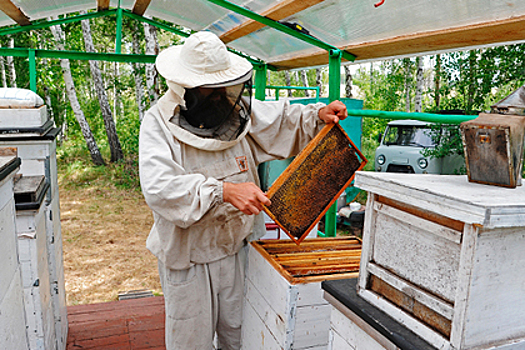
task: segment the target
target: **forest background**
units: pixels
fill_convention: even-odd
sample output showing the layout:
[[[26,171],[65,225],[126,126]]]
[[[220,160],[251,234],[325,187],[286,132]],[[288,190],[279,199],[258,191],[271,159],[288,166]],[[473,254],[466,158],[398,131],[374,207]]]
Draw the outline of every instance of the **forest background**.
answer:
[[[58,140],[58,158],[64,253],[69,304],[88,303],[115,299],[120,291],[144,289],[160,292],[154,257],[144,249],[144,242],[152,222],[151,215],[142,198],[138,173],[138,139],[140,123],[146,110],[157,101],[167,88],[152,64],[120,63],[100,61],[73,61],[54,59],[38,59],[37,64],[37,93],[44,98],[50,115],[61,130]],[[525,84],[525,43],[374,62],[343,67],[341,96],[364,100],[364,109],[391,111],[428,112],[453,111],[457,114],[478,114]],[[114,52],[117,28],[113,17],[104,17],[1,37],[0,45],[4,47],[101,52]],[[182,43],[183,37],[125,17],[122,32],[122,53],[154,54],[171,45]],[[306,70],[268,72],[268,86],[319,86],[322,96],[328,96],[328,67],[317,67]],[[4,87],[29,88],[29,65],[26,57],[0,57],[0,76]],[[361,147],[369,162],[364,170],[372,170],[378,134],[383,132],[388,120],[375,118],[363,118]],[[281,90],[279,98],[308,96],[313,93],[306,90]],[[274,90],[268,90],[268,99],[275,99]]]

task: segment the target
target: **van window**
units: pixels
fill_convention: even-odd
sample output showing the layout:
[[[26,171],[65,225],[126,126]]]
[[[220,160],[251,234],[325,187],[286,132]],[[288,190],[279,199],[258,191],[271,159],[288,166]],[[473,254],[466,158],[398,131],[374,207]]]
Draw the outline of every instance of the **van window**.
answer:
[[[402,126],[390,125],[387,129],[386,133],[383,140],[383,144],[388,145],[409,146],[430,147],[434,147],[435,144],[431,137],[430,128],[423,126]]]

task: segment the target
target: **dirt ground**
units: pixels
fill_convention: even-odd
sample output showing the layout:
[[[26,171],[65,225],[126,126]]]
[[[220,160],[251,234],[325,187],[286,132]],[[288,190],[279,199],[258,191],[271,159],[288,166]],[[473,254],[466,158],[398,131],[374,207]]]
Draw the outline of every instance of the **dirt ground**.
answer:
[[[117,300],[119,292],[138,290],[150,290],[155,294],[161,294],[160,283],[158,277],[156,258],[144,246],[153,221],[153,217],[140,192],[113,188],[82,187],[78,188],[66,188],[60,187],[60,202],[66,288],[68,305],[86,304]]]

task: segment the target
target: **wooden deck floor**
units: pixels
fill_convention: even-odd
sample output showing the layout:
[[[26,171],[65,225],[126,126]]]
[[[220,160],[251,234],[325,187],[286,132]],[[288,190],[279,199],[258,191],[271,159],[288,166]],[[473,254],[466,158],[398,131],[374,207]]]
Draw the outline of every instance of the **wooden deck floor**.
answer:
[[[89,349],[106,350],[165,350],[164,333],[164,320],[165,314],[163,297],[147,297],[144,298],[103,303],[73,306],[68,307],[69,331],[67,345],[67,350],[85,350]]]

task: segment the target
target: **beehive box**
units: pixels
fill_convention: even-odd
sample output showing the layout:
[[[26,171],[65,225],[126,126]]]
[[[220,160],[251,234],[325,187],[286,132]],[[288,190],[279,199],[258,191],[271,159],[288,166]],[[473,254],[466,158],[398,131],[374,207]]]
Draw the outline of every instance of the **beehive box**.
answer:
[[[18,174],[25,176],[45,176],[46,182],[49,186],[45,193],[44,204],[45,230],[47,236],[46,241],[47,247],[52,301],[56,328],[57,349],[62,350],[66,348],[68,328],[64,274],[62,242],[60,219],[60,212],[56,154],[56,138],[59,132],[59,128],[53,128],[43,135],[37,137],[33,135],[24,133],[7,135],[0,134],[0,147],[16,149],[22,162]],[[24,109],[25,113],[31,113],[31,109]]]
[[[469,182],[466,176],[402,174],[358,172],[356,176],[356,186],[368,192],[358,293],[363,298],[389,315],[438,349],[472,350],[521,349],[525,347],[525,335],[523,287],[525,283],[525,187],[510,188],[491,186]]]
[[[20,160],[15,156],[0,156],[0,239],[2,242],[0,249],[0,347],[4,349],[23,350],[28,350],[28,345],[26,337],[23,296],[23,290],[21,280],[21,270],[17,254],[17,248],[15,230],[15,206],[13,190],[13,178],[20,164]]]
[[[0,133],[7,134],[17,134],[38,129],[46,128],[45,126],[49,121],[47,110],[47,107],[44,105],[37,108],[0,108]]]
[[[45,181],[45,177],[22,177],[15,183],[14,191],[16,214],[16,231],[19,259],[21,265],[27,336],[30,350],[39,350],[56,349],[56,339],[55,318],[52,297],[52,286],[50,278],[48,245],[46,227],[44,198],[42,194],[49,185]]]
[[[348,185],[352,182],[355,172],[363,168],[366,163],[366,159],[350,139],[339,124],[328,124],[319,133],[292,162],[280,176],[273,183],[267,194],[272,203],[269,207],[264,207],[265,212],[286,232],[291,239],[298,243],[305,239],[308,233],[319,221]]]
[[[513,188],[521,184],[521,175],[523,160],[523,149],[525,126],[525,116],[507,115],[482,113],[476,119],[461,123],[461,130],[464,146],[467,171],[469,181]]]
[[[322,298],[321,281],[357,277],[361,250],[361,241],[353,236],[347,238],[316,238],[304,240],[300,246],[289,240],[269,240],[252,242],[249,249],[244,306],[244,314],[242,330],[242,348],[247,350],[300,349],[318,350],[327,348],[329,340],[330,316],[330,305]]]

